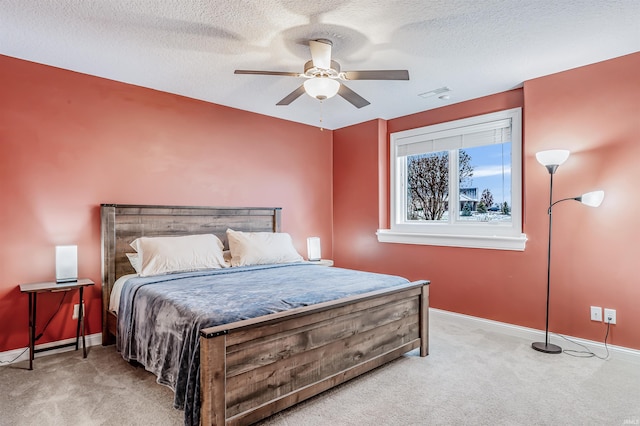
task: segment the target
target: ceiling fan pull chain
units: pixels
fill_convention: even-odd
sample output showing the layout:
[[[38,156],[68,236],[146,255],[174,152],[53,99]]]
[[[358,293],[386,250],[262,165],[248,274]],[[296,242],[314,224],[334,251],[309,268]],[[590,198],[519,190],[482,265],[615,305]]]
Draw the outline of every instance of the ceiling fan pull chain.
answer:
[[[323,101],[321,100],[319,101],[320,107],[320,120],[319,118],[320,126],[320,131],[322,131],[324,130],[322,125],[323,121]]]

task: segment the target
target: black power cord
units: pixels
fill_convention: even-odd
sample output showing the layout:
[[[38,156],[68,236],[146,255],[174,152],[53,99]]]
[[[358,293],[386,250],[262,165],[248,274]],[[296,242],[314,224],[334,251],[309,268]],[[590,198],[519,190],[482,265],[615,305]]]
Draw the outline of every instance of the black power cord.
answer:
[[[53,318],[57,315],[61,308],[63,304],[67,292],[65,291],[63,294],[59,304],[56,310],[50,317],[43,327],[42,332],[35,337],[35,341],[37,341],[42,337]]]
[[[8,364],[12,364],[14,362],[24,354],[29,348],[28,346],[14,358],[12,360],[6,361],[0,361],[0,365]]]
[[[610,329],[610,322],[607,322],[607,326],[605,335],[604,340],[604,344],[606,351],[606,356],[600,356],[593,352],[586,346],[580,343],[574,341],[562,335],[555,333],[560,337],[569,342],[579,346],[585,350],[580,350],[564,349],[563,352],[568,355],[576,357],[584,358],[588,358],[595,357],[602,360],[607,360],[610,355],[607,343],[607,341]]]
[[[50,317],[43,327],[42,332],[35,337],[35,341],[38,341],[42,337],[53,318],[57,315],[61,308],[63,304],[67,292],[64,292],[61,299],[59,304],[56,310]],[[8,364],[12,364],[14,362],[24,354],[29,349],[28,345],[24,350],[11,360],[7,361],[0,361],[0,365]]]

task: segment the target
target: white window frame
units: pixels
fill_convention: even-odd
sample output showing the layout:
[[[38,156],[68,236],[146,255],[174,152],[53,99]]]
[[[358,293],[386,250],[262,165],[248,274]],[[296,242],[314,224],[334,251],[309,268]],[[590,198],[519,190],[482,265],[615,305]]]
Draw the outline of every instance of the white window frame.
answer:
[[[377,234],[379,242],[431,245],[476,248],[523,251],[527,239],[522,229],[522,116],[521,108],[511,109],[390,134],[390,229],[379,229]],[[406,180],[404,176],[406,161],[399,151],[406,151],[408,144],[424,144],[443,136],[452,136],[465,134],[463,128],[489,126],[496,121],[509,120],[511,124],[511,222],[461,222],[452,219],[448,222],[406,221],[405,208]],[[458,203],[449,203],[449,218],[457,217]],[[450,176],[457,175],[457,161],[449,161]],[[450,179],[451,184],[457,194],[457,179]],[[454,147],[450,152],[457,151]]]

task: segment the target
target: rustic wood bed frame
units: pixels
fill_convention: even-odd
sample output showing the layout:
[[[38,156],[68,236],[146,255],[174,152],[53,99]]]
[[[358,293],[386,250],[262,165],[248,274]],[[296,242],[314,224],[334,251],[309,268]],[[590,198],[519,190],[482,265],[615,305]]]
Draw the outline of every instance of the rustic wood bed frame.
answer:
[[[388,362],[417,347],[422,357],[428,355],[428,281],[417,281],[406,287],[373,292],[201,330],[200,341],[201,425],[240,425],[253,423]],[[233,208],[102,204],[101,208],[102,244],[103,345],[115,342],[117,319],[108,309],[111,290],[116,280],[122,275],[134,272],[125,254],[132,251],[128,244],[139,236],[164,236],[214,233],[227,245],[226,228],[242,231],[265,232],[280,232],[281,208]]]

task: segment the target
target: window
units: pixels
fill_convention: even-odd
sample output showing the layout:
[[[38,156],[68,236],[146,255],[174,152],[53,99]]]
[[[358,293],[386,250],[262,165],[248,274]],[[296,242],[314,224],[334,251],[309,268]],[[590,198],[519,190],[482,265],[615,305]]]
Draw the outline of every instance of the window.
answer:
[[[513,250],[524,250],[526,236],[522,233],[521,156],[521,108],[509,110],[391,134],[391,198],[391,229],[378,231],[378,241]]]

